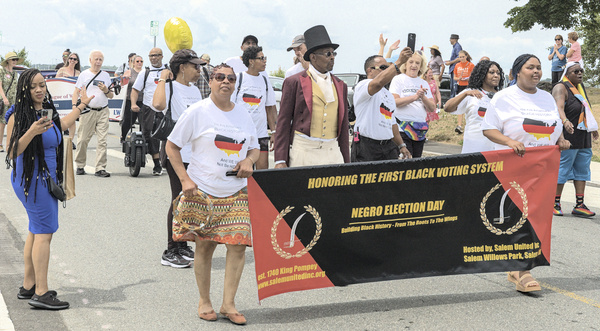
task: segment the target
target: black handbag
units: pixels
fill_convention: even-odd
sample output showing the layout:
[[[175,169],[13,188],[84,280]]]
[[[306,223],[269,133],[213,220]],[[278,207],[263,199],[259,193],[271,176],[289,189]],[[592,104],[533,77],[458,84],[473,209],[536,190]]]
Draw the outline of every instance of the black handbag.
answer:
[[[162,113],[156,113],[155,116],[154,127],[150,137],[161,140],[166,140],[172,131],[174,127],[176,122],[172,119],[171,110],[171,101],[173,93],[173,85],[171,80],[169,83],[170,89],[168,107],[166,112],[164,115]],[[163,115],[162,117],[159,115]]]
[[[54,181],[50,175],[49,171],[46,168],[46,181],[49,192],[52,196],[62,202],[66,200],[66,194],[62,186],[58,184]]]

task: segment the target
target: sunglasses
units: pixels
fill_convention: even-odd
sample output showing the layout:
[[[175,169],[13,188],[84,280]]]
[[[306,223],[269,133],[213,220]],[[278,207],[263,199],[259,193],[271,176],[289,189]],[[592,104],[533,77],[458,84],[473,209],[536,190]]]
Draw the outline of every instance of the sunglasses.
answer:
[[[236,82],[236,76],[233,74],[226,75],[222,73],[218,73],[214,75],[214,79],[215,79],[219,82],[225,81],[224,80],[226,77],[228,81],[232,83]]]
[[[11,61],[17,62],[19,59],[11,59]]]
[[[577,69],[572,72],[575,74],[581,74],[579,73],[583,74],[584,72],[584,70],[582,69]]]
[[[555,39],[555,41],[562,41],[562,39]]]
[[[385,70],[390,67],[388,66],[390,65],[379,65],[381,66],[370,67],[371,69],[378,70],[378,69]]]
[[[69,58],[69,60],[78,61],[78,59],[76,58]]]
[[[337,56],[337,52],[334,51],[334,52],[329,51],[325,53],[315,53],[313,54],[321,55],[327,57],[328,57],[328,58],[333,56],[333,57]]]
[[[254,59],[258,60],[267,61],[267,57],[265,56],[261,56],[263,57],[255,57]]]
[[[157,57],[161,57],[164,55],[160,54],[150,54],[149,56],[150,58]]]

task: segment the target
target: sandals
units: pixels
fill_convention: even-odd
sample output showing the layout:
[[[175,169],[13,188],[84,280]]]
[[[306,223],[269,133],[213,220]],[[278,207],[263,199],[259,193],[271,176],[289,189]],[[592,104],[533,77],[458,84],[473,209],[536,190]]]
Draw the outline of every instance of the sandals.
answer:
[[[512,283],[516,284],[516,290],[525,293],[529,292],[540,291],[541,287],[537,281],[533,278],[529,271],[528,271],[519,278],[519,271],[512,271],[508,273],[508,278],[507,276],[508,281],[512,282]]]
[[[217,319],[217,315],[215,311],[213,310],[206,312],[198,313],[198,316],[202,319],[208,321],[216,321]]]
[[[225,313],[221,311],[220,313],[223,317],[227,319],[234,324],[239,325],[244,325],[248,322],[242,313]]]

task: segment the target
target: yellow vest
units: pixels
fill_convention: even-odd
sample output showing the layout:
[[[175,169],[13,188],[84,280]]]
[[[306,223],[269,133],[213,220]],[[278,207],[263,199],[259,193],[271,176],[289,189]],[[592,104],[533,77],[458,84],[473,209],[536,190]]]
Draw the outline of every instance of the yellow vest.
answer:
[[[311,137],[325,139],[332,139],[337,138],[338,130],[338,95],[335,86],[332,82],[335,101],[328,103],[326,101],[322,91],[311,76],[313,104],[311,121],[310,134]]]

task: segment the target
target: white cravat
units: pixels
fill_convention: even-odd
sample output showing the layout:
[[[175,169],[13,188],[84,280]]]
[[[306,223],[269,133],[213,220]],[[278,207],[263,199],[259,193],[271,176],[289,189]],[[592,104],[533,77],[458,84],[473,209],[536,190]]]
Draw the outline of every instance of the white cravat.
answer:
[[[324,96],[327,103],[335,102],[335,98],[331,79],[331,75],[330,72],[323,74],[319,72],[309,63],[309,70],[316,83],[321,90]]]

